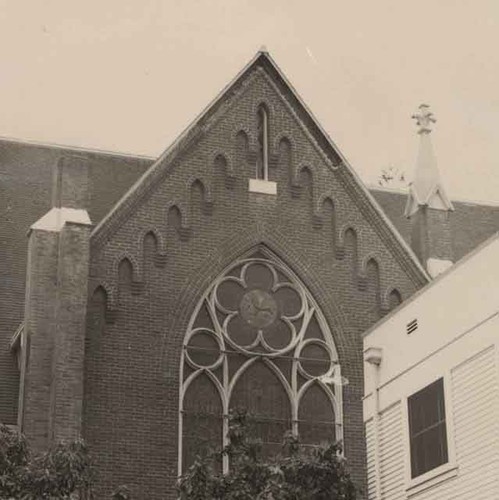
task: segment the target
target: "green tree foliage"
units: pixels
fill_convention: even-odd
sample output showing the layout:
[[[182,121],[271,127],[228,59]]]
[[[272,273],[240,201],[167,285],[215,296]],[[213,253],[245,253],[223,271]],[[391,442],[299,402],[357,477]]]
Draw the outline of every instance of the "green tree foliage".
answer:
[[[6,426],[0,425],[0,498],[4,499],[39,500],[43,499],[58,500],[74,499],[87,500],[92,498],[91,488],[94,478],[94,473],[87,448],[81,440],[66,444],[58,444],[46,452],[37,454],[31,451],[24,437]]]
[[[248,418],[245,412],[231,414],[229,429],[229,445],[220,453],[202,458],[198,457],[179,482],[178,491],[181,500],[356,500],[356,491],[348,472],[338,444],[332,444],[326,447],[307,449],[300,445],[297,439],[291,435],[285,435],[282,452],[277,458],[266,460],[262,459],[260,443],[249,436]],[[224,455],[228,457],[230,464],[230,473],[223,475],[215,469],[214,463]]]

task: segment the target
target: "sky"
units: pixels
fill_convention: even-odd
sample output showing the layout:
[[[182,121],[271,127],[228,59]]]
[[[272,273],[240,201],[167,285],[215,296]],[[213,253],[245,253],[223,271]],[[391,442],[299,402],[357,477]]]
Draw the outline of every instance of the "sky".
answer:
[[[393,167],[411,177],[418,146],[417,128],[411,116],[422,102],[429,104],[437,120],[432,137],[441,173],[450,198],[499,202],[499,2],[495,0],[349,0],[22,0],[0,0],[0,136],[157,157],[247,63],[263,44],[337,146],[366,183],[374,183],[383,169]]]

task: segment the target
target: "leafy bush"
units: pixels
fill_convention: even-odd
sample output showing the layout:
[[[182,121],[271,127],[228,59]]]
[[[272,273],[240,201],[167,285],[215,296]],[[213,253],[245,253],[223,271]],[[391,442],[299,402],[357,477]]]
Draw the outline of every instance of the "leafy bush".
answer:
[[[356,500],[356,490],[346,468],[346,460],[342,457],[340,445],[336,444],[311,449],[301,446],[296,438],[290,434],[285,436],[282,453],[273,460],[261,460],[261,444],[249,437],[248,418],[245,412],[231,414],[229,429],[229,445],[220,453],[214,453],[203,458],[198,457],[179,482],[178,491],[181,500],[202,500],[206,499],[223,500]],[[224,475],[216,470],[213,463],[224,455],[230,460],[230,472]]]
[[[57,444],[48,451],[36,454],[31,451],[25,438],[5,425],[0,425],[0,498],[5,499],[39,500],[44,499],[54,500],[59,499],[77,499],[86,500],[92,498],[92,485],[94,478],[94,473],[87,448],[83,441],[79,440],[66,444]]]

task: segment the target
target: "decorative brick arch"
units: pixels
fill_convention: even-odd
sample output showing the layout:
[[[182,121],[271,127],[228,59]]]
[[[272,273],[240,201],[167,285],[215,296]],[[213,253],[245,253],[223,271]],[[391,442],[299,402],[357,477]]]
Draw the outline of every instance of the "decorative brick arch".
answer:
[[[92,301],[94,295],[98,289],[102,289],[104,291],[106,300],[106,309],[105,318],[107,323],[111,323],[114,321],[118,307],[117,287],[112,285],[108,282],[104,280],[92,280],[91,285],[88,290],[88,304]]]
[[[143,271],[142,266],[140,260],[135,257],[136,256],[129,252],[120,252],[114,260],[112,268],[113,270],[113,277],[116,283],[118,283],[119,267],[123,260],[127,259],[130,263],[132,268],[132,282],[143,282]]]
[[[382,305],[383,309],[387,311],[391,310],[395,308],[403,302],[403,298],[401,293],[397,287],[393,287],[391,288],[387,288],[384,293],[382,297]]]
[[[189,177],[186,183],[187,194],[186,198],[189,199],[191,213],[194,208],[193,205],[193,192],[196,186],[200,186],[201,192],[201,206],[200,208],[203,213],[207,215],[212,215],[214,201],[212,189],[211,184],[205,177],[198,175]]]

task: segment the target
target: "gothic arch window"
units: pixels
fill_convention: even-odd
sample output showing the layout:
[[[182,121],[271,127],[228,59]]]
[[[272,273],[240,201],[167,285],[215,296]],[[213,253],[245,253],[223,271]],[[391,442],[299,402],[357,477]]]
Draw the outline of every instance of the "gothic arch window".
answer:
[[[273,454],[279,450],[285,432],[290,431],[299,436],[304,445],[317,445],[324,441],[342,439],[342,382],[341,371],[332,335],[322,314],[310,294],[288,268],[262,254],[237,261],[212,283],[195,310],[184,339],[181,367],[179,430],[179,475],[190,465],[197,454],[211,448],[220,449],[226,445],[229,410],[243,407],[248,411],[252,430],[263,442],[263,454]],[[226,460],[220,467],[226,472],[229,465]]]
[[[268,160],[269,138],[269,118],[268,111],[265,105],[263,104],[259,106],[257,114],[258,146],[258,152],[256,170],[256,178],[262,180],[268,180]]]

